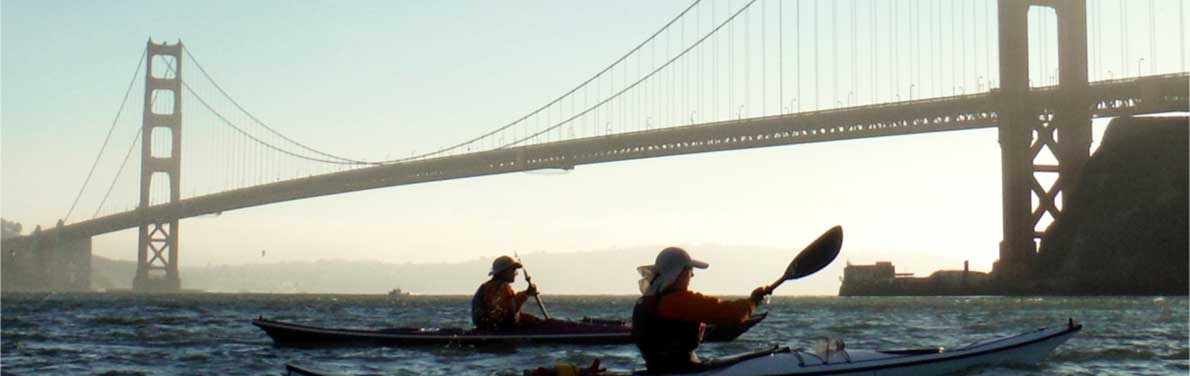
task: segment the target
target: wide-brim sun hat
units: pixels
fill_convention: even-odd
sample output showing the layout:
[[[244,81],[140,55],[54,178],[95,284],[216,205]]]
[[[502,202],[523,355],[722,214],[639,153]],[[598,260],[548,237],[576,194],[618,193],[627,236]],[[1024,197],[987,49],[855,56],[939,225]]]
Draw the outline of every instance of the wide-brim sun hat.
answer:
[[[686,268],[692,268],[705,269],[709,267],[708,263],[698,260],[692,259],[684,249],[676,247],[668,247],[659,253],[653,265],[647,265],[637,268],[642,276],[639,287],[644,295],[653,295],[663,291],[675,282]]]
[[[488,275],[494,275],[509,269],[522,267],[521,263],[515,259],[509,256],[500,256],[493,261],[491,270]]]

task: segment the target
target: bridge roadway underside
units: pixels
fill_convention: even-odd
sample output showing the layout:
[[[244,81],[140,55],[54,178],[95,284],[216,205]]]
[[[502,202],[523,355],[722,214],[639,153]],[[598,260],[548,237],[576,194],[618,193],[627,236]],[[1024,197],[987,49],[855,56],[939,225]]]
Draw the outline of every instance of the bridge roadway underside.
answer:
[[[143,223],[154,223],[292,200],[385,187],[550,168],[572,168],[579,165],[727,150],[993,127],[997,126],[997,92],[980,94],[727,121],[616,134],[479,152],[364,168],[285,181],[185,199],[171,204],[163,204],[49,229],[46,233],[62,231],[61,236],[75,239],[136,227]],[[1184,73],[1094,83],[1088,88],[1095,118],[1188,110],[1190,75]],[[1061,93],[1053,87],[1033,90],[1027,103],[1040,109],[1059,106]]]

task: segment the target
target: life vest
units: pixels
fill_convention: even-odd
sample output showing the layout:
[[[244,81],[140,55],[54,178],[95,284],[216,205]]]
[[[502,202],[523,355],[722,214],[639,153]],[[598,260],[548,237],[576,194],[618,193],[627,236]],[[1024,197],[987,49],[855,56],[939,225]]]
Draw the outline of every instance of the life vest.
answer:
[[[495,320],[492,316],[493,307],[488,304],[489,299],[484,292],[491,292],[499,289],[485,289],[492,282],[490,281],[481,285],[474,294],[471,303],[471,316],[473,324],[479,329],[484,330],[506,330],[516,327],[516,316],[511,317],[511,320],[505,320],[508,322],[502,322]]]
[[[699,370],[701,366],[693,352],[702,341],[702,323],[663,318],[659,313],[660,300],[665,295],[646,295],[639,299],[634,307],[632,319],[631,334],[646,363],[649,372],[690,372]]]
[[[486,300],[482,297],[483,287],[482,284],[473,295],[471,302],[471,317],[473,325],[477,328],[482,329],[489,329],[493,326],[489,317]]]

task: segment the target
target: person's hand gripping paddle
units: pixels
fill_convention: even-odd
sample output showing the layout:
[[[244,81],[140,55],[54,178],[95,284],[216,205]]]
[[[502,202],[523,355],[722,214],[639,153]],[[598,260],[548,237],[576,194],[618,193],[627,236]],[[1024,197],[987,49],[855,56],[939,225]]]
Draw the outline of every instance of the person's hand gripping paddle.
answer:
[[[543,315],[546,320],[550,320],[550,316],[547,311],[541,298],[539,293],[533,293],[534,297]],[[521,261],[521,268],[524,273],[525,281],[531,285],[532,285],[531,277],[527,269]],[[514,257],[520,260],[519,256],[514,251]]]

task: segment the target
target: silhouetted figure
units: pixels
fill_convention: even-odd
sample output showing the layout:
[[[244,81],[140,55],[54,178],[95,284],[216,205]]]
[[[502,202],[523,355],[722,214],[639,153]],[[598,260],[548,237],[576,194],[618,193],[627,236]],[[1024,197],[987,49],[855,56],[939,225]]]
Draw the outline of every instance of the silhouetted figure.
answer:
[[[632,336],[644,359],[649,373],[692,372],[705,368],[693,351],[700,345],[706,324],[733,325],[743,323],[767,294],[766,286],[759,287],[752,292],[750,298],[727,301],[688,290],[688,285],[694,268],[704,269],[708,267],[707,263],[692,259],[685,250],[675,247],[669,247],[660,252],[652,266],[643,266],[638,269],[644,277],[641,286],[643,295],[635,304],[632,320]]]
[[[489,274],[493,277],[478,288],[472,300],[472,321],[477,328],[485,330],[506,330],[535,325],[543,320],[527,313],[519,312],[529,297],[538,293],[536,285],[532,284],[524,291],[516,292],[511,285],[515,280],[518,274],[517,269],[522,266],[518,261],[509,256],[501,256],[493,261],[492,268]]]

